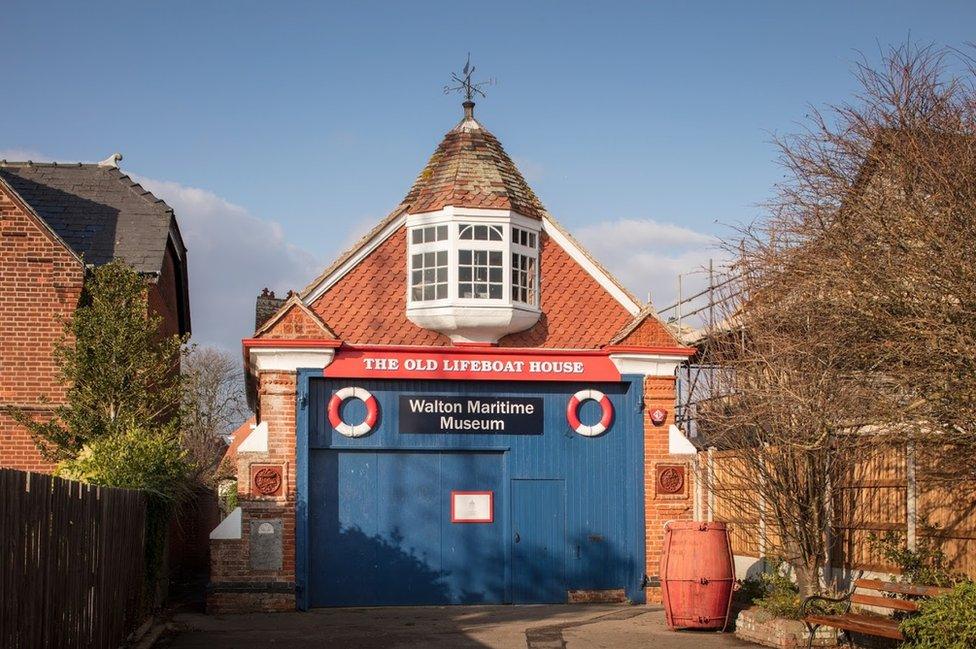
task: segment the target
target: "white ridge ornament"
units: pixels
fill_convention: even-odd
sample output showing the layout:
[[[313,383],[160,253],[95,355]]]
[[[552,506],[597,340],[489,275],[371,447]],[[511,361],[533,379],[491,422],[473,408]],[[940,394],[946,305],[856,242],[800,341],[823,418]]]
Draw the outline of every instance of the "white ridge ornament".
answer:
[[[337,391],[331,398],[328,405],[328,416],[331,426],[339,433],[347,437],[355,438],[363,436],[371,432],[377,421],[379,412],[379,407],[376,398],[364,388],[358,387],[346,387]],[[362,400],[366,408],[366,418],[357,425],[351,425],[341,420],[340,409],[343,402],[351,398]]]
[[[605,432],[612,422],[614,413],[612,404],[605,394],[596,390],[581,390],[574,394],[568,402],[566,416],[570,427],[580,435],[591,437],[597,436]],[[581,404],[587,400],[594,400],[600,405],[602,412],[601,420],[597,424],[591,425],[582,424],[578,415]]]

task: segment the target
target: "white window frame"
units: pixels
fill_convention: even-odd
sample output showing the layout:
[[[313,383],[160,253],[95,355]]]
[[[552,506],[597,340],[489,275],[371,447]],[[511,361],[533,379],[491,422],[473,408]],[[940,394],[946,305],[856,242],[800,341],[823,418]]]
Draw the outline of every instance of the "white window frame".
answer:
[[[522,309],[538,310],[541,299],[540,290],[540,249],[542,230],[542,221],[528,218],[507,210],[467,209],[448,207],[438,212],[409,216],[406,229],[407,243],[407,278],[405,290],[408,308],[418,308],[452,306],[470,307],[481,306],[505,306]],[[458,253],[462,248],[470,250],[500,251],[502,255],[502,298],[459,298],[459,266]],[[448,284],[447,299],[413,300],[411,286],[412,254],[441,251],[446,249],[448,253]],[[535,304],[518,301],[512,298],[512,253],[535,257]],[[502,233],[502,241],[466,239],[460,240],[460,230],[462,225],[477,225],[500,226]],[[448,224],[448,236],[446,240],[417,244],[412,243],[413,231],[418,228]],[[536,249],[525,247],[512,241],[512,227],[535,233]]]

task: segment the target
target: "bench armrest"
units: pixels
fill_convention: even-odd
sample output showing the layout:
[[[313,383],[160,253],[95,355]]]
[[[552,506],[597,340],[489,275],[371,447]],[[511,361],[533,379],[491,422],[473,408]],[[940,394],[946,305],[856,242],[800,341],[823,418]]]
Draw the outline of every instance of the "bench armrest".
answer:
[[[800,612],[801,618],[806,617],[810,611],[811,605],[818,601],[833,603],[841,603],[846,602],[844,613],[850,612],[851,606],[851,598],[856,590],[854,589],[842,596],[834,598],[821,595],[814,595],[805,597],[801,603]]]

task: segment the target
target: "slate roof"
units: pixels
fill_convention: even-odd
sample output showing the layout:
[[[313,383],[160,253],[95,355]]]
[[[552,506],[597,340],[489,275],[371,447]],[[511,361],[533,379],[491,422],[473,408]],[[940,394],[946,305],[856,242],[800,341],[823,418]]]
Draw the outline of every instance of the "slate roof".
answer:
[[[37,163],[0,161],[0,176],[87,264],[100,265],[117,258],[123,259],[139,272],[157,274],[161,272],[166,246],[172,232],[180,256],[186,255],[173,212],[169,206],[115,167],[92,164]]]
[[[477,208],[510,209],[530,218],[540,218],[545,210],[541,202],[528,185],[496,137],[486,130],[473,116],[473,102],[465,105],[465,118],[446,135],[416,180],[402,203],[410,205],[408,213],[422,213],[440,210],[446,206]]]

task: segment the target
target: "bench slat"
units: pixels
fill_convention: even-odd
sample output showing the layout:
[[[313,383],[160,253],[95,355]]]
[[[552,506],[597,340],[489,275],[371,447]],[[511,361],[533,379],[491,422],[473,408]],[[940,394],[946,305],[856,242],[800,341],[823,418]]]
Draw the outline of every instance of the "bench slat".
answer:
[[[852,603],[867,605],[894,610],[913,612],[918,611],[918,603],[902,599],[888,598],[880,596],[865,595],[856,592],[851,598]]]
[[[879,579],[858,579],[854,581],[855,587],[897,594],[923,596],[935,596],[943,594],[950,591],[952,589],[930,586],[922,586],[883,581]]]
[[[898,640],[904,639],[898,627],[899,623],[892,619],[878,616],[855,614],[845,614],[843,615],[820,615],[808,616],[804,619],[810,623],[862,633],[867,635],[878,636]]]

